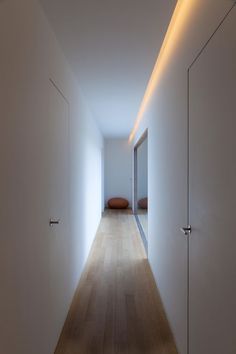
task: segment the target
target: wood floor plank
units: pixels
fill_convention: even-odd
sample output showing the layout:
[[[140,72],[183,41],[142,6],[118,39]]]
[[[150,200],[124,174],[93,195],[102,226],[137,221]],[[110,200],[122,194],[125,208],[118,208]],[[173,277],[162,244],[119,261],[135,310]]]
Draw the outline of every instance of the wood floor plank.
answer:
[[[134,218],[130,212],[106,211],[103,217],[84,271],[56,349],[55,354],[177,354],[177,350],[167,321],[155,283]]]

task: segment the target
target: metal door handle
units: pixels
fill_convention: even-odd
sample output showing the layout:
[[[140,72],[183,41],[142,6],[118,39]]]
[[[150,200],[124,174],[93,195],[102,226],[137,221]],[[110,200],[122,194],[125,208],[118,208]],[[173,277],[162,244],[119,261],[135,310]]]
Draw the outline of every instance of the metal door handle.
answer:
[[[181,228],[180,229],[184,234],[185,235],[187,236],[191,234],[192,229],[191,225],[187,225],[189,226]]]
[[[50,226],[57,225],[60,223],[60,219],[56,220],[50,219],[49,224]]]

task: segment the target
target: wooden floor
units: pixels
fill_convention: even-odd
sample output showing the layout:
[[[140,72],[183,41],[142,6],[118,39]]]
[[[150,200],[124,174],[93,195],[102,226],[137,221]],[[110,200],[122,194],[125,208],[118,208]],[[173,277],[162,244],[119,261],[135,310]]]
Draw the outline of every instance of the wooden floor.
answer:
[[[69,314],[60,338],[55,354],[116,354],[176,354],[177,351],[164,314],[158,293],[133,216],[127,212],[106,211],[102,220],[84,272],[78,288]]]

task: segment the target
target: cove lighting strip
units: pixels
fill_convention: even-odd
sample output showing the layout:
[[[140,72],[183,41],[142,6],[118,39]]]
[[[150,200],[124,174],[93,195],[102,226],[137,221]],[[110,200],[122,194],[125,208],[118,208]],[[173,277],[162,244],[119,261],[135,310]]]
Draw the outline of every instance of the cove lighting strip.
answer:
[[[166,34],[150,79],[145,92],[138,114],[132,131],[129,137],[129,142],[131,143],[137,131],[145,111],[156,87],[168,61],[172,53],[177,41],[181,34],[185,22],[188,17],[191,9],[192,11],[193,3],[197,0],[178,0],[178,1],[173,14]]]

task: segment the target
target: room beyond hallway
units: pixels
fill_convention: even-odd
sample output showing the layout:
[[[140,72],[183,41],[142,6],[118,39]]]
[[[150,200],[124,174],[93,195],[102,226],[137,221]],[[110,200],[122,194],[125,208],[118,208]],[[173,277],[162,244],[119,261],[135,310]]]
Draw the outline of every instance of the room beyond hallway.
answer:
[[[105,211],[84,271],[56,350],[55,354],[69,354],[104,353],[111,354],[115,353],[126,354],[178,354],[162,306],[160,299],[134,218],[129,211]]]

